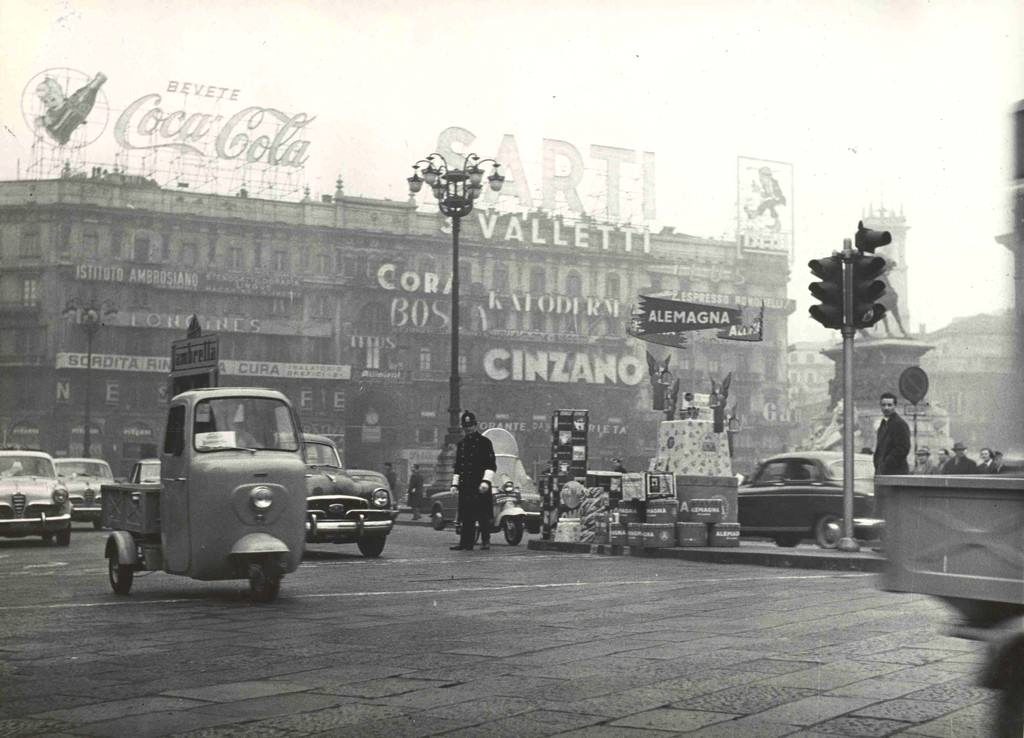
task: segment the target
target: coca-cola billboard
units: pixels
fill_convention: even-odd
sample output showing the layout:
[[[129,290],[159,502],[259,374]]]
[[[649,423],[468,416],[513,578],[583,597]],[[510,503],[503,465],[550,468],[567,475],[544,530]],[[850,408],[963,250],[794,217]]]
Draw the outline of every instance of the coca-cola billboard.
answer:
[[[137,150],[172,149],[182,153],[277,166],[300,167],[307,161],[310,141],[301,137],[303,129],[315,119],[302,112],[290,115],[274,108],[249,106],[227,115],[208,112],[189,112],[173,103],[167,105],[160,94],[152,93],[140,97],[129,104],[118,118],[114,128],[115,141],[124,149]]]
[[[308,127],[316,118],[303,112],[288,113],[276,108],[240,103],[240,89],[171,80],[163,91],[143,94],[124,106],[113,125],[113,137],[123,155],[148,155],[191,156],[212,162],[221,161],[232,166],[253,164],[294,170],[303,167],[309,157]],[[101,72],[93,75],[67,68],[51,68],[37,74],[26,85],[22,94],[22,108],[26,123],[39,142],[62,149],[81,148],[96,142],[107,128],[114,106],[109,105],[102,88],[108,77]],[[159,162],[150,159],[148,166],[152,172],[159,169]]]

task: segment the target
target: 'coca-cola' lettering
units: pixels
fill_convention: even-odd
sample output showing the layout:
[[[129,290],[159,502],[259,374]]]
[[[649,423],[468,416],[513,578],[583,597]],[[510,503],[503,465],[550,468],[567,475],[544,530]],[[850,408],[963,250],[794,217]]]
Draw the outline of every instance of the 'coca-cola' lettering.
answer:
[[[248,163],[260,162],[273,166],[302,167],[307,160],[310,141],[298,138],[299,133],[315,119],[303,113],[290,116],[276,109],[252,106],[235,113],[222,124],[224,116],[205,113],[187,113],[183,110],[167,111],[160,108],[162,97],[156,93],[143,96],[128,105],[115,124],[114,137],[120,146],[130,149],[151,149],[170,148],[200,156],[215,156],[229,160],[244,156]],[[209,152],[212,143],[213,153]]]

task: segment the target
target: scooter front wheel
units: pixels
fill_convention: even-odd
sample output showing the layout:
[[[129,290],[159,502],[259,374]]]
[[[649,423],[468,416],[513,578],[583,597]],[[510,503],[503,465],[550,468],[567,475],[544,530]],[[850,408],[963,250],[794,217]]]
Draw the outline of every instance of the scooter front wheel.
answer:
[[[506,540],[509,545],[518,545],[521,541],[523,537],[523,521],[518,518],[509,518],[507,517],[502,520],[502,529]]]
[[[274,601],[279,593],[281,578],[280,574],[272,573],[272,565],[268,562],[254,562],[249,565],[248,574],[250,589],[254,601],[261,603],[268,603]]]

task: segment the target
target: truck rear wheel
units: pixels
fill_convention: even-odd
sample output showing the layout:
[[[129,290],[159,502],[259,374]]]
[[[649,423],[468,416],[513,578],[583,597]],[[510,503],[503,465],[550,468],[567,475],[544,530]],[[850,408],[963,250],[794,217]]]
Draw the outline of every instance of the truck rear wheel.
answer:
[[[115,555],[108,558],[108,572],[109,580],[113,590],[116,594],[125,595],[129,594],[132,586],[134,572],[132,566],[120,564],[115,552]]]
[[[385,547],[387,538],[384,536],[375,536],[358,540],[357,545],[363,556],[367,558],[376,558],[380,556]]]

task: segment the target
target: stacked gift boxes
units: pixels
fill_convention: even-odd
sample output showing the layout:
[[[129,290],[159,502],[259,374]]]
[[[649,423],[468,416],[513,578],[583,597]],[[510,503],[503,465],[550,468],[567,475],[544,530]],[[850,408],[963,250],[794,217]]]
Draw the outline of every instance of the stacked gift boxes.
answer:
[[[587,456],[588,410],[560,409],[552,413],[552,472],[563,483],[570,478],[585,484],[587,472]]]

